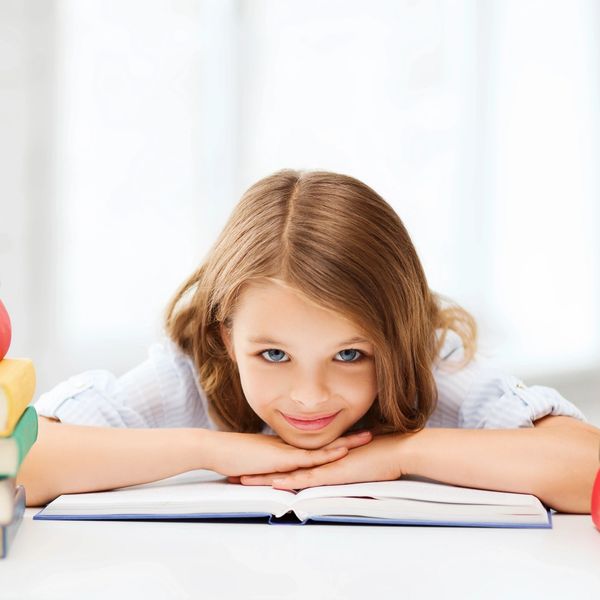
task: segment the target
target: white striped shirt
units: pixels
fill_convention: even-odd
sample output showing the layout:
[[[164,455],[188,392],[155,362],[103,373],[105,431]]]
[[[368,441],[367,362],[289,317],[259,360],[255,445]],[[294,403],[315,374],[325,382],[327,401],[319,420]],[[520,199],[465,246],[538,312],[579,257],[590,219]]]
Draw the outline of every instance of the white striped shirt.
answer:
[[[34,405],[40,415],[56,418],[65,423],[112,427],[151,428],[199,427],[215,430],[219,428],[209,416],[207,398],[199,383],[197,371],[191,358],[185,354],[169,339],[165,338],[164,342],[151,345],[146,361],[119,377],[105,370],[91,370],[72,377],[41,396]],[[427,427],[462,428],[493,428],[498,429],[532,427],[534,421],[548,415],[565,415],[586,421],[581,411],[552,388],[537,385],[526,386],[517,378],[499,371],[478,356],[464,368],[457,370],[456,363],[462,359],[463,349],[460,337],[450,330],[433,370],[438,392],[438,404],[427,423]],[[264,433],[274,434],[265,424]]]

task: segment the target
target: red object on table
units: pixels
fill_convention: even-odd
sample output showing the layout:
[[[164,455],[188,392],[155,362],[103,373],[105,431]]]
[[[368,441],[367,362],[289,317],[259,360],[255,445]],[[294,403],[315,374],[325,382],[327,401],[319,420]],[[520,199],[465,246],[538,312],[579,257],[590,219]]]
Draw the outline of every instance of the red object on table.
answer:
[[[11,325],[9,316],[7,311],[4,305],[0,299],[0,361],[4,358],[10,346],[11,340]]]
[[[591,511],[592,519],[597,529],[600,531],[600,468],[596,476],[596,477],[592,493]]]

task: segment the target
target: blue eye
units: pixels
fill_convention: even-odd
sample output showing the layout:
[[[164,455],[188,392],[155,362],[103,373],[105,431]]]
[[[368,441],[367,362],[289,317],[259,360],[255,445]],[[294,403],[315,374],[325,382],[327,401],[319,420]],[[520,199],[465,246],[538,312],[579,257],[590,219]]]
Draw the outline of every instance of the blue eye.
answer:
[[[338,352],[336,356],[340,356],[342,362],[355,362],[361,358],[362,358],[362,353],[355,349],[345,349],[339,352]]]
[[[259,353],[267,362],[278,363],[289,362],[289,358],[284,351],[277,349],[269,349]],[[363,353],[355,349],[344,349],[336,354],[336,359],[340,362],[356,362],[362,358],[363,358]]]
[[[276,349],[268,349],[260,354],[269,362],[276,362],[274,363],[283,362],[288,362],[289,359],[283,360],[286,355],[282,350]]]

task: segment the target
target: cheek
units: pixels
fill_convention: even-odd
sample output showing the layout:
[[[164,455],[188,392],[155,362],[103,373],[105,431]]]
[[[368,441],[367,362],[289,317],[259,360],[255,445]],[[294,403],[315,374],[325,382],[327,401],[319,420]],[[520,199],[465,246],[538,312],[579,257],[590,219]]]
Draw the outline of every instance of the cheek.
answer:
[[[332,385],[336,393],[342,396],[349,404],[359,406],[370,405],[377,395],[378,387],[374,367],[371,365],[367,365],[363,368],[354,370],[349,368],[347,371],[338,371],[332,379]]]
[[[254,410],[259,414],[261,408],[266,406],[278,398],[285,394],[285,388],[287,379],[282,369],[270,369],[258,364],[251,360],[238,361],[238,368],[241,386],[247,401]]]

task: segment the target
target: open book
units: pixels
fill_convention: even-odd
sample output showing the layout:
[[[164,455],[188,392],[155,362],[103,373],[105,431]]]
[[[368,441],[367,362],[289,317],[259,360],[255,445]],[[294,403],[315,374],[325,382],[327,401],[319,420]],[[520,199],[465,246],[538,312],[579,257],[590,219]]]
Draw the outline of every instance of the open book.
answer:
[[[357,523],[385,525],[427,525],[485,527],[552,528],[551,514],[536,496],[456,487],[414,477],[391,481],[322,486],[304,489],[298,492],[273,489],[269,486],[247,486],[229,483],[221,476],[211,471],[192,471],[164,480],[105,492],[62,495],[34,516],[35,520],[187,520],[238,519],[266,521],[271,524],[302,524],[313,522]]]

